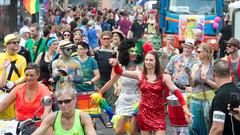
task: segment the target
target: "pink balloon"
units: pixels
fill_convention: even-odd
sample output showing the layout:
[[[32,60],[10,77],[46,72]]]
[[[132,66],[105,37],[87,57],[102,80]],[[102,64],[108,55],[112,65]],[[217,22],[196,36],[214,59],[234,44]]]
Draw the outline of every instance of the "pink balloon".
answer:
[[[217,24],[218,23],[222,20],[221,19],[218,15],[217,18],[216,16],[214,20]]]
[[[215,22],[214,24],[213,22],[213,28],[216,29],[219,27],[219,24]]]

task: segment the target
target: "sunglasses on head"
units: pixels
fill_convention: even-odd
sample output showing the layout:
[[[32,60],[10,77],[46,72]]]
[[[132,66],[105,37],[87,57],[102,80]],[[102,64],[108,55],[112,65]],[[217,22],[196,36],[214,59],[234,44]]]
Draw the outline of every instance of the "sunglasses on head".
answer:
[[[17,45],[19,44],[19,41],[11,41],[13,42],[9,42],[8,44],[12,44]]]
[[[68,99],[64,100],[60,100],[56,101],[59,103],[57,104],[61,104],[60,105],[64,103],[64,104],[68,104],[71,103],[72,99]]]
[[[75,32],[74,35],[78,35],[82,36],[82,34],[78,32]]]

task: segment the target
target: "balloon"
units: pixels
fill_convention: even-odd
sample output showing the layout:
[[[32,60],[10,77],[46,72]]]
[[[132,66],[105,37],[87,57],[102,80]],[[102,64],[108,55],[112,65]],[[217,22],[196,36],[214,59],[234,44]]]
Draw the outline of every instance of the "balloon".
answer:
[[[214,20],[217,24],[218,23],[222,20],[221,19],[218,15],[217,18],[216,16]]]
[[[213,22],[213,28],[216,29],[219,27],[219,24],[215,22],[214,24]]]

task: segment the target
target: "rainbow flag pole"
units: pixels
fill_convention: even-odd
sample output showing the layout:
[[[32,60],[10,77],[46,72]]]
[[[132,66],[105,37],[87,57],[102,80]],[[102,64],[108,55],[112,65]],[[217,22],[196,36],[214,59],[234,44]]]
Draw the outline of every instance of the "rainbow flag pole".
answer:
[[[39,0],[23,0],[23,4],[25,8],[31,15],[35,13],[39,12],[40,7]]]

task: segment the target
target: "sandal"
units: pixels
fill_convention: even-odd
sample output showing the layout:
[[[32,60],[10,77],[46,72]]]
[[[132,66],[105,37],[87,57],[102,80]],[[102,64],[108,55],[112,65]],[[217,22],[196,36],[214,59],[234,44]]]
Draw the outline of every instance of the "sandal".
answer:
[[[109,128],[113,128],[113,123],[110,121],[109,120],[106,124],[106,127]]]

